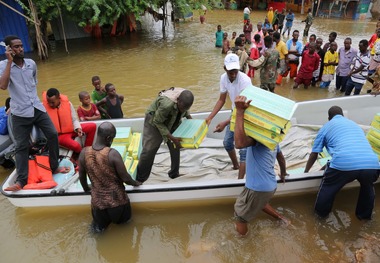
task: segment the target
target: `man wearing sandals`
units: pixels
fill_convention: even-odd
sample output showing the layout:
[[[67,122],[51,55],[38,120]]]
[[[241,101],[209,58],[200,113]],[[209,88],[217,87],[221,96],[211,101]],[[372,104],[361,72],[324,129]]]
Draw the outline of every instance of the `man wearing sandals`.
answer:
[[[55,173],[63,172],[58,167],[58,160],[59,150],[57,133],[43,105],[37,95],[37,70],[36,63],[32,60],[24,57],[24,51],[23,44],[20,38],[16,36],[7,36],[4,40],[6,47],[6,60],[0,61],[0,89],[4,90],[8,89],[9,94],[12,99],[10,104],[15,142],[16,147],[15,152],[17,177],[16,182],[5,189],[7,191],[17,191],[22,189],[27,183],[29,170],[28,169],[29,144],[30,134],[34,125],[40,128],[45,135],[48,141],[50,169]]]

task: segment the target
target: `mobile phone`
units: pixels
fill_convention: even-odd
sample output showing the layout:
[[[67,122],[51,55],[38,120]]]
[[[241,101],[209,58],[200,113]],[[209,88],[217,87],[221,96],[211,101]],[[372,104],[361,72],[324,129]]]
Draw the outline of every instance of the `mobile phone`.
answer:
[[[14,57],[15,55],[16,54],[12,51],[11,50],[10,46],[8,45],[6,45],[6,51],[9,51],[7,50],[11,51],[11,56]]]

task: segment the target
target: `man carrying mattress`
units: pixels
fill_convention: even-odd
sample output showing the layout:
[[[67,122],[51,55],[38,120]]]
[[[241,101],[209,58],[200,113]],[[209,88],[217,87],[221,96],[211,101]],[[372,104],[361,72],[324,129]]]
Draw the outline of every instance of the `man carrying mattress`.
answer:
[[[236,121],[234,133],[234,137],[237,148],[247,147],[247,163],[245,187],[237,199],[234,206],[236,231],[243,237],[248,233],[248,222],[255,218],[258,213],[262,211],[275,218],[283,221],[287,224],[291,223],[268,204],[274,194],[277,188],[277,184],[276,175],[274,171],[274,165],[277,159],[280,169],[280,178],[285,183],[286,169],[286,164],[285,159],[278,145],[274,150],[271,150],[245,133],[244,124],[244,111],[248,108],[251,101],[246,101],[246,97],[242,96],[238,96],[235,101],[236,111]]]
[[[172,88],[160,92],[158,96],[149,107],[146,112],[144,124],[142,143],[142,150],[137,168],[136,180],[140,182],[145,182],[149,177],[154,161],[155,156],[163,141],[167,143],[170,152],[171,160],[171,168],[168,174],[171,179],[179,178],[180,154],[181,145],[180,138],[176,138],[172,134],[181,123],[182,118],[191,118],[189,110],[193,103],[194,97],[191,91],[185,89],[172,87]]]
[[[332,157],[326,169],[320,187],[314,209],[317,215],[321,217],[327,217],[332,208],[335,196],[342,187],[355,180],[358,180],[361,186],[356,208],[356,215],[358,219],[371,219],[375,196],[373,183],[378,179],[380,168],[378,159],[367,140],[363,131],[356,123],[344,117],[342,108],[333,105],[328,111],[328,122],[320,129],[314,142],[313,148],[305,168],[305,173],[309,172],[314,163],[317,159],[319,153],[323,151],[324,146]]]

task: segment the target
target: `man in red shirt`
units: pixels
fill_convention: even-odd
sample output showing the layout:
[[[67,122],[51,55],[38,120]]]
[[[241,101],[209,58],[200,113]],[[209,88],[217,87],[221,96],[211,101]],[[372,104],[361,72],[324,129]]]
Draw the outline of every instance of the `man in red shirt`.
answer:
[[[320,58],[319,56],[315,51],[316,47],[316,43],[312,41],[309,45],[309,49],[304,52],[302,56],[302,62],[299,70],[295,79],[293,89],[297,89],[300,84],[303,84],[306,90],[311,83],[313,77],[313,73],[319,66],[319,62]]]

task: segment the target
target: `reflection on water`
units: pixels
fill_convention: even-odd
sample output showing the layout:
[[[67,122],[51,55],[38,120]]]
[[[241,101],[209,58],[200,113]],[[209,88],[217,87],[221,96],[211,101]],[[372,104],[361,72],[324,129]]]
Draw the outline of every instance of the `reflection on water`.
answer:
[[[354,212],[358,190],[349,190],[338,193],[333,212],[327,220],[319,220],[314,217],[312,208],[315,200],[315,193],[290,197],[275,197],[271,204],[292,221],[292,227],[286,227],[262,213],[251,225],[248,238],[240,239],[235,237],[232,217],[234,200],[148,205],[133,205],[133,220],[127,225],[112,225],[102,236],[89,235],[88,227],[91,220],[90,207],[81,207],[30,209],[15,208],[1,195],[0,204],[2,214],[0,218],[1,244],[0,248],[1,262],[197,262],[355,262],[380,262],[379,232],[380,208],[376,203],[373,221],[363,222],[356,220]],[[87,39],[69,40],[70,54],[66,54],[62,43],[58,43],[48,62],[38,62],[39,93],[51,87],[55,87],[67,94],[76,107],[80,103],[76,96],[80,90],[92,91],[91,80],[92,75],[99,75],[104,84],[108,82],[115,84],[118,93],[125,95],[126,99],[123,107],[126,117],[141,116],[159,90],[172,86],[179,86],[191,89],[197,97],[192,111],[209,111],[219,97],[219,79],[223,71],[223,57],[218,49],[214,49],[214,34],[218,23],[228,32],[242,30],[241,11],[213,11],[207,14],[207,24],[201,25],[197,19],[192,23],[180,24],[170,28],[164,39],[159,25],[154,26],[149,18],[145,20],[147,31],[135,33],[125,37],[99,40]],[[375,29],[375,22],[369,22],[321,19],[317,18],[310,31],[327,40],[329,32],[334,30],[338,32],[337,45],[342,46],[345,37],[352,36],[354,48],[362,38],[368,39]],[[317,88],[291,90],[292,81],[286,79],[282,86],[276,88],[276,92],[297,101],[332,97],[341,95]],[[263,19],[266,14],[255,10],[252,17],[253,24]],[[296,14],[294,29],[304,30],[300,15]],[[4,101],[8,93],[0,92],[0,100]],[[1,182],[9,171],[1,170]],[[257,77],[253,83],[259,84]]]
[[[96,236],[89,234],[90,211],[89,207],[52,208],[36,209],[15,209],[3,198],[0,203],[3,210],[1,221],[3,242],[0,250],[3,262],[17,258],[26,262],[106,262],[284,262],[324,262],[328,261],[351,262],[356,257],[361,258],[363,262],[377,262],[368,259],[380,259],[379,229],[378,224],[380,209],[376,206],[374,218],[371,222],[360,222],[355,218],[354,209],[358,190],[344,190],[338,195],[333,213],[325,220],[319,220],[314,217],[311,207],[315,198],[315,193],[301,196],[274,198],[272,205],[292,221],[292,226],[286,226],[262,213],[249,227],[249,236],[245,238],[236,238],[232,218],[234,200],[147,205],[133,205],[133,220],[125,225],[112,225],[104,234]],[[15,254],[17,247],[23,247],[23,252]]]

